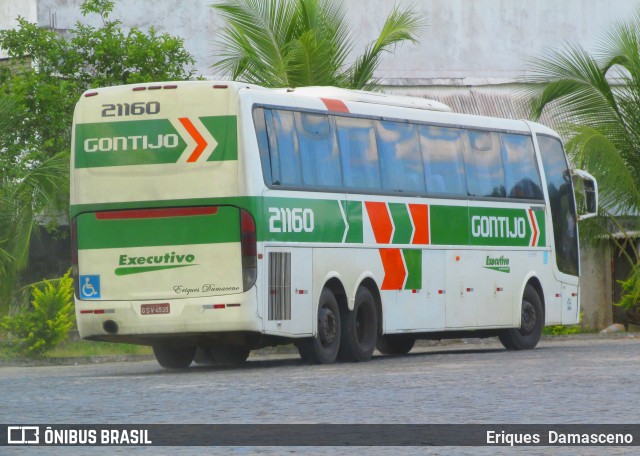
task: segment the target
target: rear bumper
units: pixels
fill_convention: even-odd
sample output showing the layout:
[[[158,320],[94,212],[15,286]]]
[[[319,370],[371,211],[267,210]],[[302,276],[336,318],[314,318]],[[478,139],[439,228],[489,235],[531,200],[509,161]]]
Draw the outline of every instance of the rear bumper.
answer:
[[[114,301],[80,300],[75,298],[76,315],[79,333],[82,338],[106,338],[117,341],[120,336],[123,340],[138,336],[169,336],[179,334],[189,334],[243,332],[262,332],[262,320],[258,313],[256,290],[255,285],[248,292],[221,296],[150,301]],[[157,314],[142,314],[142,304],[169,304],[169,313]]]

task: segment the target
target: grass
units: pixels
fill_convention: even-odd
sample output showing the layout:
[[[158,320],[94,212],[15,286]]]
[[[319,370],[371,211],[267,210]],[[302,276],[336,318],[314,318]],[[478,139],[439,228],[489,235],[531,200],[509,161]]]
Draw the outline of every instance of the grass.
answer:
[[[80,341],[66,340],[45,355],[46,358],[86,357],[99,356],[138,355],[150,355],[153,353],[151,347],[145,346],[115,343],[99,342],[79,340]],[[4,343],[0,347],[0,359],[7,359],[16,358],[16,356]]]

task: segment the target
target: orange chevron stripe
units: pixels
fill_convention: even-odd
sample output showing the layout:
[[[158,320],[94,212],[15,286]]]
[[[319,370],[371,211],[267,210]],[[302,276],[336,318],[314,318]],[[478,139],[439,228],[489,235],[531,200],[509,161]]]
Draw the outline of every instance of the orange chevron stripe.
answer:
[[[532,240],[530,245],[532,246],[532,247],[537,245],[539,234],[539,229],[537,223],[537,221],[533,212],[530,208],[528,211],[529,218],[531,223],[532,233]]]
[[[379,249],[379,252],[385,273],[381,288],[383,290],[400,290],[403,288],[407,274],[403,261],[401,249]]]
[[[409,209],[414,226],[414,230],[413,237],[411,241],[412,244],[430,244],[429,229],[429,206],[422,204],[408,204]]]
[[[180,118],[178,119],[183,126],[196,142],[196,146],[189,157],[188,156],[187,162],[196,162],[208,144],[206,141],[188,118]]]
[[[320,98],[325,105],[329,111],[349,113],[350,112],[348,108],[344,102],[338,99]]]
[[[387,244],[391,243],[393,232],[393,225],[386,203],[382,202],[365,202],[365,206],[373,229],[376,242],[382,244]]]

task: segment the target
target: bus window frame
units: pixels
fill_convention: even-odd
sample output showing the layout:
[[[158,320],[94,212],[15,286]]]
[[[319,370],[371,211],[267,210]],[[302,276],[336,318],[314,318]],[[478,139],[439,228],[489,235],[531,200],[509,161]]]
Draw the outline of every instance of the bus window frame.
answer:
[[[261,163],[263,184],[270,190],[297,191],[307,192],[375,196],[419,198],[458,201],[467,201],[490,202],[506,204],[514,204],[547,205],[543,195],[543,199],[533,199],[500,197],[449,195],[430,192],[421,193],[409,192],[394,192],[386,191],[381,187],[381,191],[373,191],[369,189],[362,189],[350,188],[343,186],[339,188],[295,186],[276,184],[267,181],[264,171],[264,164]],[[528,136],[533,140],[533,136],[531,131],[472,126],[458,123],[449,123],[433,121],[425,121],[384,116],[357,114],[359,113],[337,113],[320,109],[306,108],[257,102],[251,106],[252,122],[255,122],[255,109],[274,109],[313,114],[317,114],[329,116],[330,121],[334,123],[334,135],[336,135],[334,117],[344,117],[361,118],[376,121],[387,121],[411,123],[419,127],[423,125],[428,126],[463,129],[462,136],[466,135],[469,130],[493,132],[498,134],[505,133],[516,134]],[[542,178],[539,167],[535,168],[542,183]],[[261,160],[265,154],[260,149],[258,156]],[[256,141],[259,149],[260,140]],[[270,157],[270,153],[265,155]]]

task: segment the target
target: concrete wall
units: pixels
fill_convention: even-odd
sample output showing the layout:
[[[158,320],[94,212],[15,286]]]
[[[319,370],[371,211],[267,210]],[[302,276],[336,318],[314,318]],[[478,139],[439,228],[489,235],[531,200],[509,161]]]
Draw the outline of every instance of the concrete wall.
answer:
[[[581,324],[583,328],[602,329],[610,325],[613,320],[612,271],[611,267],[612,261],[612,250],[610,245],[606,244],[598,247],[582,246],[581,251],[581,278],[580,301],[582,316]]]
[[[21,16],[32,22],[37,22],[37,0],[0,0],[0,29],[9,29],[17,26],[17,17]],[[0,59],[3,59],[7,57],[7,53],[0,48]]]
[[[640,7],[640,0],[425,0],[417,2],[410,0],[345,0],[343,4],[353,21],[352,35],[356,44],[354,51],[358,53],[377,36],[385,19],[396,3],[401,6],[415,4],[417,9],[426,13],[430,23],[417,45],[405,44],[399,47],[394,54],[386,55],[377,75],[386,82],[393,85],[421,85],[425,84],[464,85],[510,82],[523,76],[527,57],[539,54],[544,48],[555,48],[564,41],[579,43],[593,51],[597,40],[612,21],[628,17]],[[210,65],[215,62],[218,49],[213,43],[223,23],[217,13],[209,5],[216,0],[118,0],[113,16],[128,26],[155,27],[159,31],[181,36],[185,39],[185,47],[196,57],[198,74],[211,75]],[[99,17],[83,18],[78,10],[82,0],[0,0],[0,29],[16,11],[25,8],[29,11],[27,17],[33,17],[33,5],[37,3],[37,23],[42,26],[69,29],[79,20],[97,25],[101,22]]]

